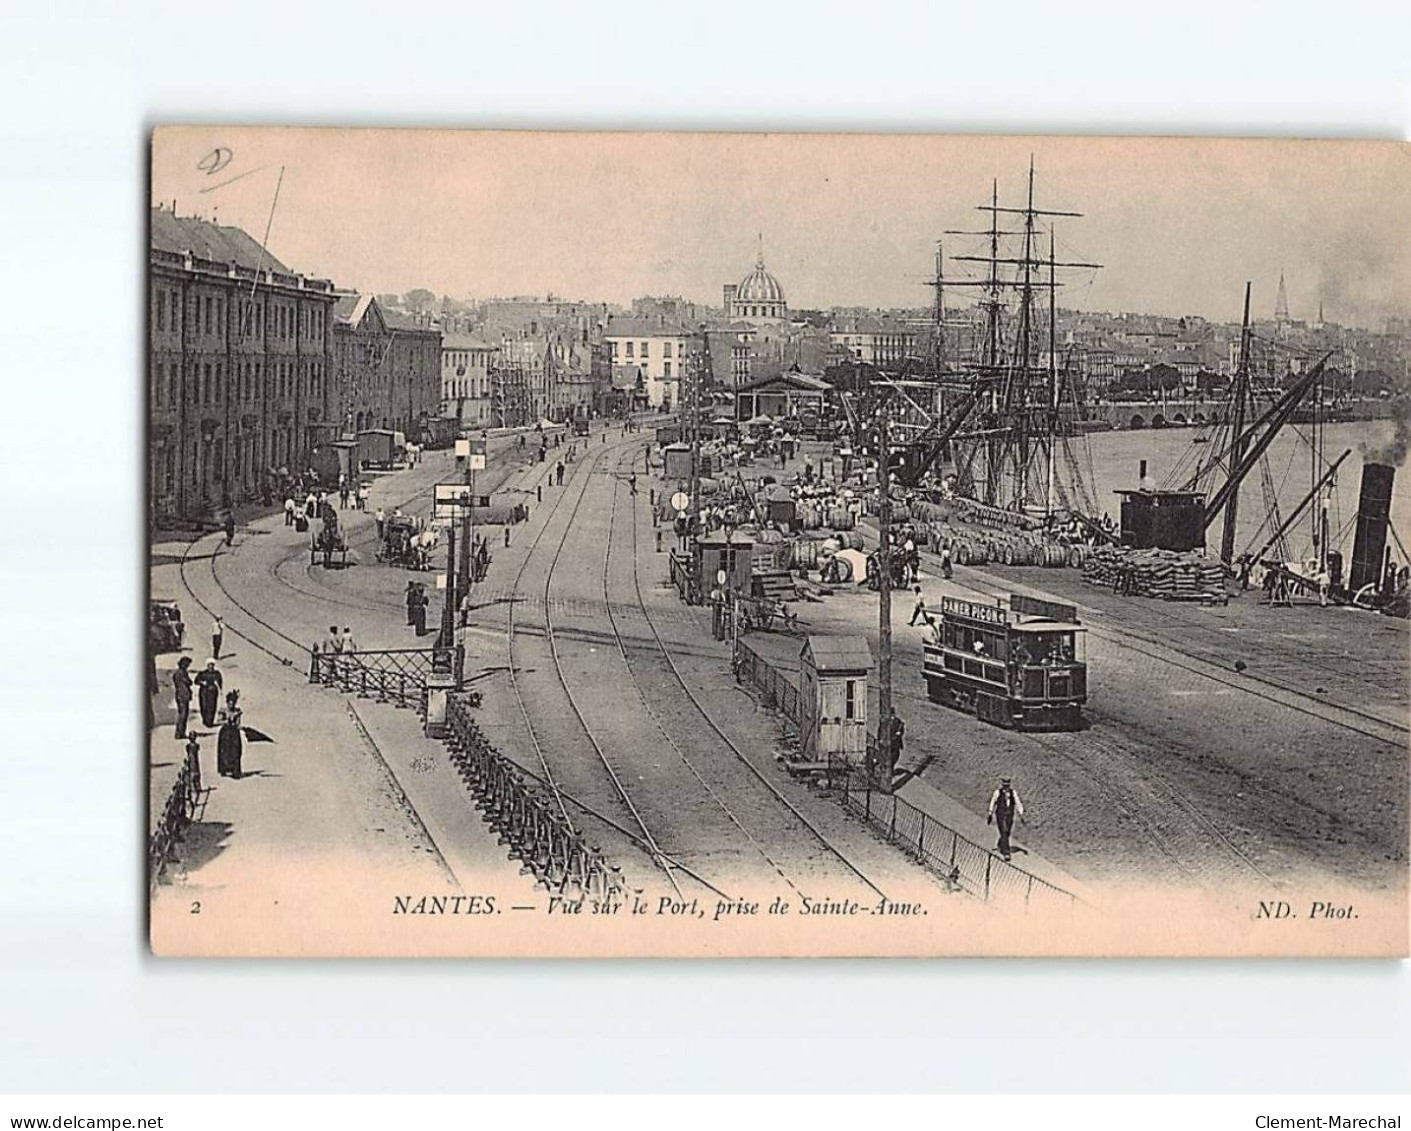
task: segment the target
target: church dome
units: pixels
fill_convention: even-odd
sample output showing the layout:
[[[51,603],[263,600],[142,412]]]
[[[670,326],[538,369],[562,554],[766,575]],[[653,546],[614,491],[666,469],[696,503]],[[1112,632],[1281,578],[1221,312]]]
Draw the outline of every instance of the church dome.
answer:
[[[765,269],[763,258],[761,254],[753,271],[743,279],[738,288],[736,298],[738,302],[765,303],[784,305],[786,301],[782,287],[776,278]]]

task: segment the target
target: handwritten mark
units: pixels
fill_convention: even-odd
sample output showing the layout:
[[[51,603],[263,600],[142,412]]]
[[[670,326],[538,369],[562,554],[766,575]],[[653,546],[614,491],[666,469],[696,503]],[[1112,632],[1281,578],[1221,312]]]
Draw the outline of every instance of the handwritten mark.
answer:
[[[233,159],[233,151],[225,147],[216,147],[197,163],[197,168],[209,176],[217,173],[224,169]]]
[[[261,166],[240,173],[216,184],[208,186],[199,190],[201,194],[212,192],[266,169],[271,166]]]

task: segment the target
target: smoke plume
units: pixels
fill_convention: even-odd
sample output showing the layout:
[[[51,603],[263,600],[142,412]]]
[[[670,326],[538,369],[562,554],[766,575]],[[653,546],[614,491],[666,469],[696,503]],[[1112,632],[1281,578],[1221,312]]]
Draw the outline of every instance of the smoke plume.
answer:
[[[1364,462],[1385,464],[1394,467],[1400,467],[1405,461],[1411,445],[1411,397],[1397,396],[1390,402],[1394,432],[1392,438],[1380,446],[1372,447],[1364,443],[1362,447]]]

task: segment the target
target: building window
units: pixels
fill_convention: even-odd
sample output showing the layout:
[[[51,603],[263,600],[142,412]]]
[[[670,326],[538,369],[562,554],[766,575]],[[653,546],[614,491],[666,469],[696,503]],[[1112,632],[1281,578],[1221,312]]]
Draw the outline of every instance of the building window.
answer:
[[[208,403],[211,395],[211,365],[207,363],[203,365],[201,394],[199,399],[202,404]]]
[[[846,681],[845,704],[845,718],[851,720],[856,718],[856,681],[850,679]]]
[[[209,296],[204,296],[201,303],[203,326],[203,331],[206,335],[211,333],[211,301]]]
[[[669,379],[672,375],[672,361],[663,361],[663,376]]]
[[[648,357],[649,351],[649,342],[643,341],[640,345],[640,356],[644,359]]]
[[[673,355],[673,343],[668,341],[663,344],[663,354],[664,358],[671,358]]]
[[[214,371],[213,394],[213,401],[217,404],[221,403],[222,395],[222,391],[221,387],[223,374],[221,364],[216,364]]]
[[[156,295],[157,299],[156,316],[156,327],[158,331],[164,331],[166,327],[166,294],[165,290],[158,290]]]
[[[178,365],[173,364],[170,369],[168,379],[168,394],[167,403],[169,407],[176,407],[179,393],[178,381],[179,375]]]
[[[625,343],[626,351],[626,357],[630,358],[634,357],[634,349],[635,343],[629,341]]]

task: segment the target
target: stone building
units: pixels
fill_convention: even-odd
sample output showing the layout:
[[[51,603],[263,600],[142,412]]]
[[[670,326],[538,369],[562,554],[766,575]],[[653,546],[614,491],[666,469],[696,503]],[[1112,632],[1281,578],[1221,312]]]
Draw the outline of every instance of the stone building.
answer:
[[[299,469],[329,420],[332,373],[329,342],[334,289],[330,282],[296,274],[272,256],[244,231],[160,209],[152,209],[149,260],[148,380],[150,404],[149,499],[153,519],[212,518],[220,510],[276,489],[279,469]]]
[[[686,367],[700,348],[700,339],[694,329],[660,316],[651,318],[613,317],[603,331],[603,338],[614,373],[633,369],[642,382],[647,406],[668,411],[680,405],[681,383]]]
[[[780,323],[789,321],[787,302],[781,283],[765,268],[762,244],[754,268],[739,284],[723,287],[723,302],[726,318],[731,321],[742,321],[754,324]]]
[[[373,295],[340,291],[331,317],[332,401],[329,413],[341,432],[350,433],[373,428],[394,429],[414,439],[430,417],[440,415],[442,399],[441,330],[407,314],[384,310]]]
[[[494,419],[494,404],[491,381],[497,347],[469,334],[443,331],[441,346],[441,415],[457,419],[463,428],[488,428],[499,422]]]

